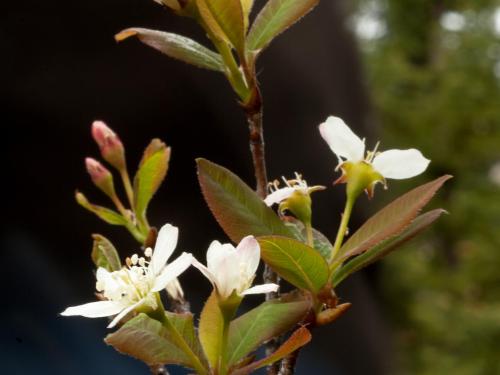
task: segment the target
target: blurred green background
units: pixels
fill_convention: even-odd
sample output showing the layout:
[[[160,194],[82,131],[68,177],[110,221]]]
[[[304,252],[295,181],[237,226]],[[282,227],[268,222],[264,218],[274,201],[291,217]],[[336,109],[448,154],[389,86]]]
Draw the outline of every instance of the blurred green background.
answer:
[[[425,179],[430,179],[449,172],[455,177],[433,202],[451,212],[429,232],[382,262],[381,291],[386,313],[395,327],[395,359],[394,372],[398,374],[500,374],[500,1],[358,0],[351,10],[350,24],[359,38],[373,107],[373,121],[379,126],[383,149],[394,147],[417,147],[433,161]],[[408,189],[410,184],[391,184],[390,189]]]

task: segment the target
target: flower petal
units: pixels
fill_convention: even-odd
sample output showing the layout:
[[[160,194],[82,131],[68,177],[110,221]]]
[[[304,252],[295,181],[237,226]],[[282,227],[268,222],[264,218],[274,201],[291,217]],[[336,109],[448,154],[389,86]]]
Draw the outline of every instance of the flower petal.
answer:
[[[156,278],[153,286],[151,290],[152,292],[156,292],[166,288],[167,285],[175,279],[181,274],[192,264],[193,258],[192,254],[184,253],[174,261],[167,265],[160,274]]]
[[[160,229],[152,256],[150,265],[155,275],[159,273],[163,268],[176,247],[178,238],[178,228],[169,224],[166,224]]]
[[[235,252],[235,248],[230,244],[222,244],[216,240],[211,243],[207,252],[207,265],[208,269],[210,269],[212,273],[216,275],[223,270],[220,270],[220,264],[223,259]]]
[[[117,314],[124,309],[123,304],[117,302],[111,301],[97,301],[77,306],[69,307],[60,314],[63,316],[83,316],[89,318],[96,318],[103,317],[112,316]]]
[[[258,294],[266,293],[275,292],[279,289],[279,285],[270,283],[271,284],[263,284],[252,287],[242,292],[241,295]]]
[[[327,143],[333,152],[339,157],[345,158],[346,160],[355,162],[363,160],[364,157],[365,147],[364,141],[354,134],[351,129],[347,126],[343,120],[338,117],[330,116],[326,121],[319,126],[320,134]]]
[[[173,299],[178,300],[184,298],[184,293],[180,283],[178,279],[176,277],[175,279],[166,285],[166,288],[167,292]]]
[[[274,204],[277,204],[291,196],[295,190],[294,188],[290,187],[286,187],[279,189],[268,195],[264,200],[265,204],[270,207]]]
[[[192,263],[192,265],[196,268],[211,282],[214,287],[215,289],[217,284],[215,275],[204,265],[195,258],[193,258]]]
[[[243,238],[238,245],[236,250],[238,257],[240,268],[245,274],[240,276],[242,276],[249,280],[253,279],[253,277],[257,270],[260,260],[260,246],[256,239],[252,236],[248,236]]]
[[[141,299],[140,301],[132,305],[127,307],[120,312],[110,323],[107,327],[108,328],[112,328],[122,319],[129,313],[144,303],[144,299]]]
[[[375,157],[372,164],[376,171],[380,173],[383,177],[393,179],[404,179],[413,177],[420,174],[425,171],[431,160],[426,159],[418,149],[411,149],[403,150],[393,149],[381,153],[376,156]]]

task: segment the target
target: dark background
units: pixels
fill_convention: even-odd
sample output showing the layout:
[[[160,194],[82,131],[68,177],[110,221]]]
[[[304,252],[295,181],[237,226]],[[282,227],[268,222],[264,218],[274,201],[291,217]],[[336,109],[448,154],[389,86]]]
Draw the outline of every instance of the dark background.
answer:
[[[82,189],[94,203],[107,203],[88,180],[83,162],[85,156],[98,156],[98,151],[90,136],[90,123],[101,118],[118,132],[127,148],[130,169],[138,163],[142,150],[152,137],[159,137],[172,147],[173,154],[166,182],[153,202],[150,213],[152,223],[159,225],[168,222],[180,227],[179,249],[191,251],[202,259],[211,239],[227,240],[206,207],[197,185],[194,158],[202,156],[230,168],[251,185],[253,180],[245,120],[227,83],[221,75],[191,67],[169,59],[135,41],[116,44],[112,36],[125,27],[138,26],[172,31],[206,42],[204,36],[190,20],[175,17],[150,0],[66,2],[29,0],[8,3],[0,27],[2,82],[2,121],[4,150],[2,250],[4,289],[0,350],[2,367],[6,374],[111,374],[147,374],[147,367],[116,353],[102,342],[106,319],[65,318],[57,316],[65,307],[93,300],[94,280],[90,257],[91,233],[101,232],[119,246],[122,257],[135,251],[135,244],[122,229],[107,226],[75,204],[73,196],[75,188]],[[265,103],[267,156],[270,177],[289,176],[295,171],[302,172],[309,183],[329,185],[334,178],[335,159],[320,137],[316,127],[330,114],[339,115],[365,136],[374,131],[355,41],[345,27],[345,11],[334,1],[323,1],[318,8],[295,27],[277,39],[260,61],[260,75]],[[299,373],[377,374],[386,372],[389,365],[390,347],[388,332],[370,285],[374,274],[353,277],[338,293],[344,301],[354,302],[352,310],[337,323],[315,334],[313,344],[304,350]],[[315,225],[332,238],[342,205],[342,188],[332,188],[315,196]],[[185,289],[197,312],[210,286],[193,270],[183,276]]]

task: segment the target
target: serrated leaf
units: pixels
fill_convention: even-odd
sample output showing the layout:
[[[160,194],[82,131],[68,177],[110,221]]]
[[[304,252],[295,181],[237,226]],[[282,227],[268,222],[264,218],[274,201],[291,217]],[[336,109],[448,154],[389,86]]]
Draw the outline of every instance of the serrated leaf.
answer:
[[[247,46],[248,50],[260,50],[264,48],[277,36],[298,21],[318,4],[319,0],[269,0],[259,13],[254,22],[249,32],[247,39]]]
[[[212,368],[217,368],[221,349],[221,339],[224,321],[222,313],[219,306],[216,294],[213,292],[207,300],[201,313],[199,327],[199,338],[205,354]]]
[[[242,368],[232,372],[232,375],[244,375],[249,374],[258,369],[271,364],[285,357],[289,354],[299,349],[304,346],[311,341],[312,337],[308,329],[304,327],[301,327],[292,334],[276,351],[267,357],[260,360],[252,363]]]
[[[337,285],[350,275],[380,259],[399,247],[406,242],[410,240],[430,226],[435,221],[446,211],[440,209],[436,209],[421,215],[416,218],[402,233],[395,237],[392,237],[383,241],[356,257],[349,261],[335,272],[332,277],[332,283],[334,287]]]
[[[261,247],[261,257],[270,267],[284,279],[293,285],[301,289],[310,291],[315,295],[324,287],[328,280],[329,274],[329,268],[327,263],[323,257],[314,249],[299,241],[289,238],[277,236],[267,236],[257,238]]]
[[[271,235],[293,236],[271,208],[269,208],[257,194],[237,176],[225,168],[204,159],[197,159],[198,173],[199,182],[205,199],[212,213],[220,225],[233,242],[239,243],[241,239],[248,235],[260,236]]]
[[[265,342],[288,331],[292,328],[305,317],[311,307],[310,301],[304,300],[285,302],[277,300],[272,300],[264,303],[252,310],[232,321],[230,325],[228,344],[228,366],[233,365],[256,349]]]
[[[378,243],[398,234],[410,224],[420,211],[430,200],[439,189],[452,176],[446,175],[435,180],[420,186],[408,192],[395,200],[382,209],[365,222],[346,242],[341,248],[335,260],[344,259],[360,254]]]
[[[122,41],[130,37],[135,36],[143,43],[161,52],[170,57],[198,67],[221,72],[224,72],[224,65],[221,56],[191,39],[180,35],[161,31],[142,28],[128,28],[115,35],[116,41]]]
[[[76,196],[77,203],[89,211],[93,213],[108,224],[115,225],[127,226],[128,224],[127,220],[123,216],[117,212],[108,208],[90,203],[85,196],[81,193],[77,191]]]
[[[191,360],[184,352],[177,347],[170,331],[161,324],[160,322],[149,317],[145,314],[141,313],[126,323],[117,331],[107,336],[105,342],[110,345],[123,354],[127,354],[142,361],[151,366],[170,364],[176,364],[191,368],[193,367]],[[193,318],[191,314],[176,314],[168,313],[168,317],[181,335],[186,341],[195,354],[200,355],[199,358],[203,358],[200,347],[195,334],[193,322]]]
[[[197,0],[198,10],[203,20],[215,36],[222,40],[227,40],[238,52],[243,53],[245,41],[245,29],[242,5],[239,0]]]
[[[134,179],[134,196],[135,200],[134,205],[135,213],[140,217],[144,217],[149,203],[152,198],[160,186],[166,175],[170,156],[170,148],[158,139],[153,139],[146,149]]]
[[[326,259],[328,259],[330,255],[333,246],[327,237],[323,234],[317,230],[313,228],[313,247]],[[286,217],[284,221],[285,225],[290,229],[296,239],[304,243],[307,243],[307,236],[306,229],[304,225],[301,221],[296,219],[292,217]]]
[[[97,268],[101,267],[111,272],[120,270],[122,267],[120,259],[117,250],[109,240],[103,236],[99,234],[93,234],[92,237],[94,241],[93,246],[91,257]]]

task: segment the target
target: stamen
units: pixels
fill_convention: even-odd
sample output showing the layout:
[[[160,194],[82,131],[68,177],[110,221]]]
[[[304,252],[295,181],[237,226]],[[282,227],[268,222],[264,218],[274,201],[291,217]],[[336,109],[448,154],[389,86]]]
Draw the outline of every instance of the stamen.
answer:
[[[133,265],[137,265],[138,261],[138,256],[137,254],[133,254],[131,258],[131,261]]]
[[[147,247],[149,248],[146,248],[144,252],[146,257],[151,258],[153,251],[151,247]]]

